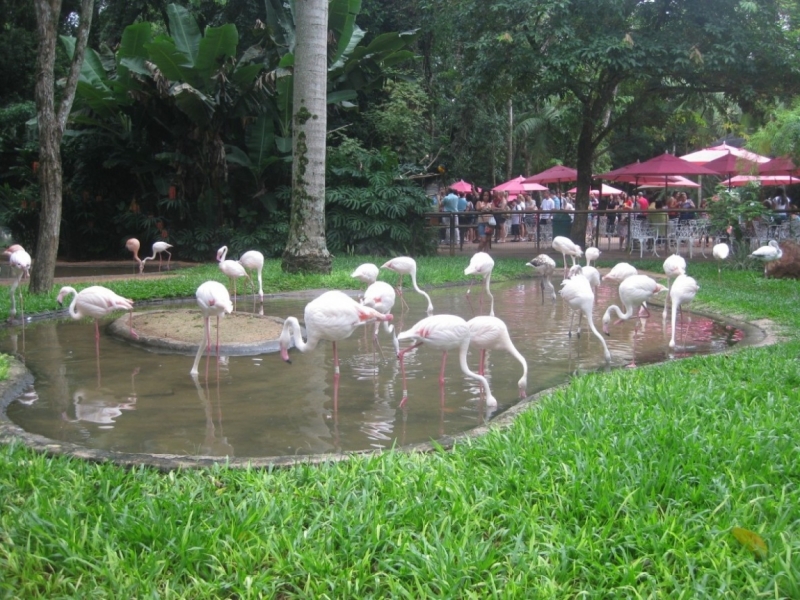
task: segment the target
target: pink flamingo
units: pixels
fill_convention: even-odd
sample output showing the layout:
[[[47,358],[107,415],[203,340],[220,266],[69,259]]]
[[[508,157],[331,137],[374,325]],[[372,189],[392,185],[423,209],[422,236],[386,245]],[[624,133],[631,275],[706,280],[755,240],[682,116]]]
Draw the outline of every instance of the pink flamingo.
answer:
[[[143,258],[140,265],[140,270],[143,271],[145,262],[149,260],[154,260],[157,254],[159,258],[159,272],[161,271],[162,263],[162,253],[167,253],[168,257],[167,271],[170,267],[171,253],[167,250],[173,246],[168,243],[159,241],[152,244],[153,256]]]
[[[699,287],[695,279],[682,273],[677,277],[673,283],[669,293],[672,301],[672,306],[671,317],[672,321],[671,326],[671,339],[669,343],[670,348],[675,348],[676,322],[676,314],[678,309],[681,309],[681,319],[682,317],[682,306],[691,302],[695,297]]]
[[[401,408],[405,406],[407,399],[407,387],[405,378],[404,357],[407,352],[422,345],[426,345],[443,352],[439,379],[440,387],[444,387],[444,374],[448,350],[458,349],[461,370],[467,376],[477,380],[481,383],[486,394],[486,405],[493,407],[497,405],[496,399],[492,396],[489,384],[485,377],[471,371],[467,364],[467,354],[470,341],[470,329],[466,321],[460,317],[452,315],[435,315],[421,320],[408,330],[401,333],[397,336],[399,340],[412,340],[414,344],[398,352],[403,378],[403,398],[400,403]]]
[[[616,304],[608,307],[603,317],[603,331],[607,336],[609,332],[609,326],[612,312],[616,312],[618,319],[615,324],[633,318],[635,309],[639,308],[640,316],[649,317],[649,313],[646,308],[645,303],[656,294],[666,290],[667,288],[646,275],[634,275],[624,280],[619,287],[619,295],[626,309],[624,314]],[[639,325],[638,319],[634,328],[633,349],[633,360],[629,366],[635,367],[635,343]]]
[[[628,263],[624,262],[620,262],[613,267],[606,275],[602,277],[602,282],[620,283],[629,277],[638,274],[637,269]]]
[[[230,278],[233,284],[233,294],[234,312],[236,305],[236,282],[238,278],[245,277],[249,280],[250,278],[244,266],[239,262],[232,260],[226,260],[226,257],[228,250],[227,246],[222,246],[217,253],[216,259],[219,263],[219,267],[222,272]]]
[[[576,265],[576,258],[580,258],[583,254],[581,247],[576,244],[566,237],[562,236],[556,236],[552,242],[552,247],[558,252],[562,253],[564,264],[564,273],[566,276],[567,270],[566,255],[570,255],[572,258],[572,264]]]
[[[541,276],[540,285],[542,296],[542,304],[544,304],[545,294],[545,289],[554,303],[556,299],[556,294],[555,289],[550,279],[555,271],[556,263],[551,257],[546,254],[539,254],[525,265],[533,268],[537,275]]]
[[[385,282],[380,281],[376,281],[369,286],[365,292],[361,304],[372,308],[385,315],[390,314],[396,301],[396,294],[393,286]],[[383,321],[383,326],[385,331],[392,335],[392,341],[396,355],[399,351],[399,345],[394,330],[394,325],[387,321]],[[378,332],[381,322],[376,320],[374,330],[374,341],[377,346],[378,343]]]
[[[577,334],[580,337],[580,325],[582,316],[586,315],[591,332],[600,340],[604,350],[604,358],[608,363],[611,359],[610,352],[605,341],[594,325],[592,315],[595,298],[595,294],[590,281],[583,275],[581,271],[590,267],[573,266],[570,271],[571,277],[562,282],[561,296],[573,311],[579,311],[579,322]],[[571,338],[571,329],[573,316],[571,314],[569,335]]]
[[[11,269],[15,276],[15,279],[10,288],[11,307],[10,312],[10,319],[16,316],[16,291],[20,284],[22,279],[30,276],[30,271],[32,260],[30,256],[20,244],[14,244],[5,250],[4,254],[8,256]],[[24,320],[24,301],[22,291],[20,291],[20,302],[23,320]]]
[[[402,285],[403,275],[408,274],[411,278],[412,284],[415,290],[426,298],[428,302],[427,313],[430,316],[433,312],[433,306],[429,295],[419,288],[417,284],[416,277],[417,266],[416,262],[413,258],[404,256],[394,258],[382,265],[381,268],[385,268],[399,273],[398,290],[398,294],[402,297]]]
[[[506,350],[522,364],[523,373],[518,382],[520,398],[526,397],[528,365],[526,360],[515,347],[510,337],[506,324],[499,318],[492,316],[477,316],[467,322],[470,332],[470,345],[480,350],[479,374],[483,376],[485,372],[485,362],[486,350]]]
[[[264,256],[261,252],[254,250],[243,253],[238,262],[247,270],[256,271],[259,288],[258,294],[260,302],[263,302],[263,293],[262,274],[264,263]]]
[[[139,269],[139,273],[142,273],[144,268],[144,262],[140,259],[138,255],[140,248],[140,243],[138,239],[134,238],[131,238],[127,240],[125,245],[126,249],[132,253],[134,261],[138,264]]]
[[[486,292],[491,300],[489,316],[494,316],[494,312],[493,308],[494,302],[493,296],[490,291],[490,282],[493,269],[495,264],[490,255],[484,252],[478,252],[472,256],[468,266],[463,273],[466,275],[472,275],[476,274],[483,277]],[[482,295],[481,293],[480,308],[482,311]],[[469,289],[467,292],[469,299]]]
[[[190,374],[194,376],[198,374],[198,365],[204,350],[211,352],[211,342],[210,317],[216,317],[217,333],[216,348],[218,358],[220,354],[219,329],[220,317],[225,313],[231,314],[233,307],[228,290],[223,284],[216,281],[206,281],[197,288],[196,298],[204,319],[204,341],[200,343]]]
[[[364,283],[368,286],[375,282],[377,280],[379,273],[379,269],[374,263],[364,263],[359,266],[352,272],[350,276]]]
[[[680,275],[685,273],[687,264],[684,258],[678,254],[674,254],[667,257],[663,264],[663,269],[668,279],[667,290],[667,296],[665,300],[662,319],[666,321],[670,296],[669,292],[672,284],[672,280]]]
[[[73,287],[65,286],[60,289],[57,299],[58,304],[62,306],[64,298],[70,295],[74,295],[69,307],[69,315],[76,320],[85,317],[93,318],[95,322],[95,335],[97,351],[99,356],[99,319],[106,316],[116,310],[124,310],[129,311],[129,323],[130,335],[134,338],[138,338],[138,334],[133,330],[132,319],[133,301],[122,297],[111,290],[102,286],[92,286],[77,292]]]

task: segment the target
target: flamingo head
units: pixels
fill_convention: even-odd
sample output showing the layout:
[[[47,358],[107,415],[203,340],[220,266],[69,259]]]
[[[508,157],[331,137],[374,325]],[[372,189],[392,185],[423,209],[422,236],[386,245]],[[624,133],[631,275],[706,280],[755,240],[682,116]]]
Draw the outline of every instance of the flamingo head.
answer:
[[[523,375],[518,382],[519,394],[520,399],[524,399],[526,396],[527,381],[527,377]]]
[[[222,257],[226,254],[227,250],[227,247],[222,247],[217,251],[216,258],[217,262],[221,262],[222,261]]]
[[[609,326],[611,319],[610,315],[607,313],[603,316],[602,325],[602,330],[605,335],[609,335]]]
[[[653,293],[656,294],[667,291],[667,287],[661,284],[656,284],[655,288]],[[684,272],[680,273],[683,274],[683,273]]]
[[[63,301],[64,297],[71,291],[66,287],[62,287],[56,299],[59,306],[63,306]]]

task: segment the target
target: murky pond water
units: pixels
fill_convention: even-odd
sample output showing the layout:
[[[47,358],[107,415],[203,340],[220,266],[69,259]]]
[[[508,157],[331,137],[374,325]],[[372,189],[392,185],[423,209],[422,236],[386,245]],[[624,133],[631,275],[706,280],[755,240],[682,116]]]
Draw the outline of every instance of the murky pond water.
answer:
[[[7,408],[7,415],[25,430],[88,447],[124,452],[246,457],[299,455],[378,448],[421,442],[469,430],[518,402],[516,383],[522,373],[519,363],[506,352],[488,352],[486,373],[499,404],[494,410],[486,407],[477,383],[461,374],[456,353],[449,353],[444,388],[438,382],[441,353],[422,346],[405,355],[409,398],[403,410],[401,371],[385,332],[380,333],[383,355],[372,347],[371,325],[338,344],[341,369],[337,406],[334,411],[332,344],[325,342],[306,355],[292,349],[292,364],[285,364],[277,354],[203,359],[197,383],[189,375],[194,356],[155,354],[102,334],[97,358],[92,321],[51,320],[6,331],[0,342],[0,351],[19,354],[36,378],[34,389]],[[562,383],[575,373],[606,368],[600,342],[585,329],[580,338],[568,336],[569,310],[562,301],[541,300],[536,279],[492,286],[496,314],[508,324],[512,339],[529,364],[528,394]],[[670,328],[657,309],[651,318],[643,321],[636,342],[636,364],[655,362],[689,354],[719,352],[743,340],[743,330],[685,312],[678,335],[678,351],[669,351]],[[461,286],[431,291],[436,314],[453,313],[470,319],[479,297],[477,284],[472,290],[472,305]],[[607,340],[612,356],[611,368],[624,366],[632,360],[633,321],[613,326]],[[300,316],[308,299],[274,298],[265,300],[264,313],[281,317]],[[394,319],[401,331],[425,316],[426,301],[411,290],[405,291],[410,310]],[[607,305],[618,302],[616,286],[600,286],[594,320],[597,327]],[[469,365],[477,371],[478,351],[470,351]]]

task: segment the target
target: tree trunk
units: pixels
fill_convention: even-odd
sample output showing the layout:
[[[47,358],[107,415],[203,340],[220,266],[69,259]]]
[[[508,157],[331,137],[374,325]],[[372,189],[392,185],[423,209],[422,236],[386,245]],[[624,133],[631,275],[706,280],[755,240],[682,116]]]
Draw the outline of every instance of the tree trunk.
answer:
[[[575,206],[577,210],[586,210],[589,206],[589,194],[592,178],[592,164],[595,148],[594,139],[594,121],[590,119],[584,119],[578,141],[576,162],[577,176],[577,189]],[[588,218],[586,213],[576,213],[571,230],[571,240],[583,248],[586,242],[586,235]]]
[[[30,292],[35,293],[48,293],[53,285],[59,240],[62,209],[62,171],[60,145],[74,96],[91,22],[94,0],[82,0],[80,22],[72,63],[57,115],[55,109],[54,70],[61,4],[61,0],[34,0],[37,24],[38,51],[37,55],[35,95],[37,108],[39,146],[39,164],[41,209],[35,259],[31,273]]]
[[[293,130],[292,202],[289,235],[282,259],[282,269],[286,272],[330,273],[332,260],[326,245],[325,222],[325,167],[327,116],[326,112],[327,90],[327,38],[328,0],[296,0],[295,12],[297,43],[294,69],[293,110],[292,126]]]
[[[507,172],[506,181],[510,180],[514,177],[513,173],[514,151],[514,141],[513,130],[514,126],[513,115],[513,101],[510,97],[507,102],[508,116],[508,123]]]

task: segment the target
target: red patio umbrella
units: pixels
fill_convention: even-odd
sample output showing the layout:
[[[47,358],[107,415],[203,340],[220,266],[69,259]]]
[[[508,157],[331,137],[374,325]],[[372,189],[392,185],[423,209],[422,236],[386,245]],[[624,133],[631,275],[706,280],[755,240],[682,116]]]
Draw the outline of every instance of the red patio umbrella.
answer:
[[[506,191],[510,194],[517,194],[528,191],[542,191],[547,189],[546,187],[535,183],[525,183],[525,176],[520,176],[518,177],[503,183],[493,188],[492,191]]]
[[[676,175],[717,175],[717,173],[700,165],[686,161],[672,155],[666,153],[643,162],[631,164],[611,172],[599,175],[596,177],[608,179],[608,175],[616,176],[623,175],[628,175],[641,178],[644,177],[664,177],[666,182],[667,176]]]
[[[724,144],[707,148],[679,157],[684,160],[704,165],[709,162],[727,154],[731,154],[758,163],[764,163],[769,161],[769,158],[749,151],[745,149]]]
[[[742,175],[738,175],[722,182],[723,185],[727,185],[729,187],[741,187],[753,182],[759,182],[763,186],[782,186],[792,184],[792,178],[785,175],[770,176],[766,175],[760,176]]]
[[[692,181],[682,176],[668,176],[666,184],[663,178],[656,178],[646,177],[638,179],[639,189],[646,188],[686,187],[689,188],[699,188],[700,184]]]
[[[720,157],[704,164],[704,167],[712,170],[729,179],[735,175],[742,174],[747,174],[756,171],[760,164],[743,157],[737,156],[732,153],[728,153]]]
[[[577,170],[567,167],[561,165],[557,165],[537,174],[524,179],[524,183],[536,183],[540,184],[553,183],[557,183],[573,181],[577,181]]]
[[[623,193],[623,191],[608,185],[602,183],[601,187],[601,191],[599,192],[595,189],[591,189],[590,192],[591,195],[598,195],[598,193],[602,195],[614,195],[618,194]],[[568,190],[568,193],[577,193],[577,187]]]
[[[452,190],[456,192],[460,192],[469,193],[473,191],[473,185],[467,182],[466,183],[463,179],[450,185],[448,189]]]
[[[783,176],[796,177],[800,176],[800,168],[795,164],[791,158],[787,157],[781,157],[772,159],[768,162],[759,165],[758,172],[762,175]]]

